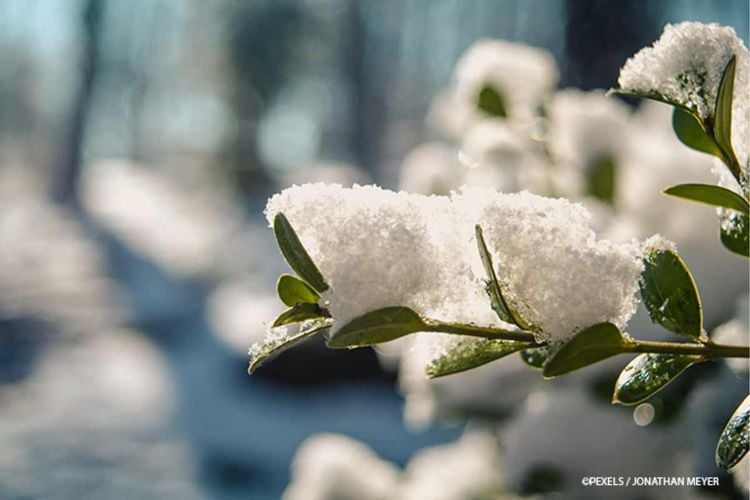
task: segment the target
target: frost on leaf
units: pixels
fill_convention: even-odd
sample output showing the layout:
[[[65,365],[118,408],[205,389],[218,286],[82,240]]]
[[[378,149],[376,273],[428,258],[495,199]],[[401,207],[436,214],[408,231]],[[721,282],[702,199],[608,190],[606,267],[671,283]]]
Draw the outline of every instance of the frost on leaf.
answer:
[[[251,346],[248,353],[250,358],[248,373],[252,374],[258,367],[273,357],[287,349],[317,334],[322,333],[332,325],[332,320],[329,318],[318,318],[305,321],[296,325],[273,327],[268,329],[264,341]]]
[[[662,37],[651,46],[643,49],[627,61],[621,71],[618,82],[621,91],[663,101],[686,109],[708,124],[714,123],[718,92],[722,76],[731,58],[736,57],[736,77],[734,83],[732,122],[732,141],[742,165],[747,165],[748,157],[748,72],[750,62],[747,48],[732,28],[693,22],[666,25]]]
[[[434,378],[456,373],[474,368],[496,360],[528,347],[528,344],[521,342],[467,338],[460,338],[444,348],[443,352],[429,362],[426,368],[426,373],[429,377]]]

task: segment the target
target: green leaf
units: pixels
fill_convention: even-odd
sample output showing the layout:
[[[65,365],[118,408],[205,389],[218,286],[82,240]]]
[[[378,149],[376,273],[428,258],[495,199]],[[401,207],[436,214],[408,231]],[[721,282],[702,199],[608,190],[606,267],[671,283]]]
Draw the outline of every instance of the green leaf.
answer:
[[[750,205],[743,197],[732,191],[719,186],[703,184],[682,184],[667,188],[664,192],[665,194],[706,204],[713,206],[731,209],[741,212],[747,215],[750,210]]]
[[[453,345],[444,353],[430,362],[425,370],[428,377],[435,378],[468,370],[496,360],[528,347],[527,343],[523,342],[481,339],[461,339]]]
[[[488,279],[486,282],[485,290],[490,298],[492,308],[502,321],[518,326],[524,330],[534,330],[534,327],[528,323],[514,310],[507,303],[503,295],[495,272],[493,260],[485,242],[481,226],[475,225],[475,234],[478,248],[483,266]]]
[[[725,247],[734,253],[744,257],[750,257],[750,219],[748,215],[735,212],[726,212],[720,215],[720,237],[721,241]]]
[[[277,281],[277,292],[278,296],[283,303],[288,306],[293,307],[301,303],[317,303],[320,298],[319,294],[306,283],[302,280],[295,276],[287,274],[282,274]]]
[[[295,231],[289,221],[282,213],[278,213],[274,219],[274,232],[277,242],[282,254],[290,266],[296,273],[316,290],[321,293],[329,288],[322,275],[301,243]]]
[[[292,323],[298,323],[306,320],[324,317],[328,317],[327,312],[316,304],[308,303],[300,303],[285,311],[277,317],[272,326],[277,327]]]
[[[582,331],[565,344],[555,353],[550,358],[544,365],[543,374],[545,378],[556,377],[579,369],[626,351],[627,342],[615,325],[606,322],[594,325]]]
[[[650,249],[643,260],[645,266],[640,278],[639,283],[644,305],[648,311],[652,321],[675,333],[697,339],[703,334],[703,314],[701,302],[695,282],[688,268],[679,256],[671,250],[665,249]]]
[[[587,167],[587,178],[588,182],[587,193],[588,194],[604,202],[611,204],[613,203],[616,187],[617,167],[615,161],[610,155],[597,158]]]
[[[428,331],[428,327],[416,312],[406,307],[395,306],[384,308],[369,312],[354,319],[336,331],[327,343],[330,348],[352,348],[376,344],[396,339],[409,334],[424,331]]]
[[[735,466],[747,453],[750,446],[750,396],[748,396],[740,405],[726,425],[721,434],[717,446],[715,456],[716,464],[721,468],[727,470]]]
[[[633,98],[646,99],[655,101],[670,105],[692,114],[695,112],[683,104],[655,91],[643,91],[627,90],[614,88],[607,91],[607,95],[610,96],[615,95],[627,98]]]
[[[710,134],[704,127],[700,119],[693,114],[681,108],[675,107],[673,111],[672,125],[675,133],[680,141],[687,146],[693,149],[719,157],[723,158],[722,151]]]
[[[251,374],[264,363],[285,350],[317,334],[323,334],[331,325],[333,321],[329,318],[318,318],[302,323],[296,333],[290,334],[271,335],[261,344],[254,345],[250,350],[250,360],[248,369],[248,373]]]
[[[734,87],[736,60],[736,56],[732,56],[725,68],[719,88],[715,109],[714,122],[714,136],[718,145],[725,154],[731,164],[730,168],[739,165],[731,143],[732,115],[733,91]]]
[[[526,364],[535,369],[540,370],[544,369],[544,365],[552,355],[556,352],[556,348],[552,346],[547,346],[543,347],[526,349],[520,353],[521,358]]]
[[[484,86],[480,91],[477,97],[477,107],[481,110],[493,116],[505,118],[507,117],[507,111],[503,97],[496,89],[490,86]]]
[[[692,355],[660,354],[647,353],[639,355],[628,364],[621,372],[616,382],[612,402],[627,405],[634,405],[642,402],[654,395],[662,389],[689,367],[706,359],[700,356]]]

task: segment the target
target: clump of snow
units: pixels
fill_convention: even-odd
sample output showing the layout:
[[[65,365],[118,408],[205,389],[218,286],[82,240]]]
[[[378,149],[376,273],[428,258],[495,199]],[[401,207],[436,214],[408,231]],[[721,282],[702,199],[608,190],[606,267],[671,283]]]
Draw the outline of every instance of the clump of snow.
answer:
[[[566,170],[570,177],[577,180],[579,185],[584,182],[584,178],[591,174],[590,170],[598,162],[609,159],[617,166],[629,148],[630,112],[621,101],[608,97],[601,91],[585,92],[573,89],[568,89],[555,93],[547,107],[549,123],[547,138],[547,146],[556,163],[556,168]],[[579,191],[579,196],[587,193]]]
[[[82,182],[82,201],[85,207],[96,219],[139,253],[152,259],[172,273],[194,277],[225,276],[231,273],[247,251],[242,211],[232,201],[232,193],[220,186],[212,186],[205,181],[196,186],[182,185],[169,176],[144,166],[121,161],[104,161],[86,168]]]
[[[418,452],[402,471],[393,464],[380,458],[365,444],[348,437],[336,434],[320,434],[305,441],[298,450],[292,466],[292,479],[283,496],[283,500],[330,500],[341,499],[376,500],[450,500],[474,498],[517,498],[506,491],[499,448],[496,439],[491,433],[481,430],[470,430],[454,443],[427,448]]]
[[[393,464],[383,461],[366,445],[342,435],[330,434],[322,434],[310,438],[301,445],[297,452],[292,465],[291,481],[283,496],[283,500],[325,500],[351,498],[366,500],[387,500],[395,498],[399,476],[399,471]]]
[[[426,305],[433,301],[442,302],[436,294],[442,272],[440,268],[440,245],[434,240],[438,222],[434,215],[448,213],[449,201],[448,197],[429,197],[389,191],[372,186],[355,186],[348,190],[339,185],[309,184],[286,189],[269,200],[266,211],[270,225],[276,213],[283,212],[297,232],[303,244],[331,287],[322,297],[322,301],[330,301],[330,311],[340,327],[352,319],[372,310],[389,306],[400,305],[424,312]]]
[[[458,62],[455,69],[456,93],[460,100],[475,103],[483,87],[492,87],[503,99],[509,118],[523,119],[534,115],[544,99],[556,85],[559,76],[554,58],[545,50],[525,45],[499,40],[483,39],[471,46]]]
[[[642,268],[638,243],[615,244],[598,238],[588,224],[590,216],[584,207],[559,199],[550,199],[526,193],[504,194],[485,188],[468,188],[451,196],[427,196],[392,192],[372,186],[355,186],[349,190],[337,185],[313,184],[293,187],[271,198],[265,211],[270,224],[276,214],[283,211],[297,231],[301,240],[332,288],[322,296],[338,326],[373,309],[397,305],[409,307],[428,317],[457,322],[496,323],[483,289],[484,275],[474,236],[474,224],[481,224],[509,303],[540,330],[539,339],[559,342],[566,340],[580,330],[606,320],[622,327],[636,308],[637,281]]]
[[[648,238],[643,244],[644,252],[660,251],[670,251],[676,253],[677,249],[674,243],[660,235],[657,234]]]
[[[642,270],[641,251],[637,242],[618,244],[598,239],[589,225],[590,214],[583,206],[560,199],[545,198],[524,192],[500,195],[489,189],[471,188],[454,197],[454,201],[467,220],[482,225],[490,253],[494,256],[499,280],[505,291],[507,300],[525,319],[540,329],[539,340],[563,342],[582,329],[600,322],[610,321],[622,329],[637,307],[637,282]]]
[[[748,162],[748,120],[749,98],[747,90],[749,83],[748,77],[750,61],[747,48],[732,28],[693,22],[666,25],[661,37],[652,46],[643,49],[627,61],[621,71],[618,82],[621,89],[631,92],[653,94],[691,109],[705,120],[713,120],[715,113],[715,104],[721,79],[725,68],[732,56],[737,58],[736,75],[734,85],[733,118],[733,144],[743,166]]]
[[[407,465],[399,497],[406,500],[428,499],[433,500],[450,500],[474,498],[513,498],[505,496],[505,480],[502,470],[502,462],[496,438],[490,433],[478,430],[469,430],[457,442],[425,449],[417,454]]]

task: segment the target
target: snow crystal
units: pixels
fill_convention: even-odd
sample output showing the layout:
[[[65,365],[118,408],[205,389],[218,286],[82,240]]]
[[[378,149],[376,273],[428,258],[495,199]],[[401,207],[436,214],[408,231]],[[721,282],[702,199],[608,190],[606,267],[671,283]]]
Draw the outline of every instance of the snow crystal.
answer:
[[[540,329],[539,340],[564,341],[583,328],[608,320],[622,328],[636,307],[637,281],[641,271],[640,248],[636,243],[616,244],[598,239],[588,225],[590,215],[582,206],[526,193],[504,194],[486,188],[468,188],[449,197],[413,195],[384,190],[373,186],[357,186],[347,190],[338,185],[311,184],[288,189],[270,199],[266,212],[270,224],[277,213],[283,212],[295,228],[301,240],[332,288],[322,295],[339,327],[357,316],[382,307],[398,305],[409,307],[421,314],[446,321],[498,324],[482,287],[485,278],[474,237],[474,224],[481,224],[509,302],[528,320]]]
[[[668,240],[662,236],[657,234],[649,238],[643,243],[643,247],[645,252],[657,251],[670,251],[674,253],[678,253],[675,245],[672,241]]]
[[[558,78],[558,72],[554,59],[550,53],[545,50],[525,45],[498,40],[483,39],[471,46],[458,62],[455,69],[456,93],[460,100],[475,103],[482,88],[490,87],[501,95],[510,119],[525,119],[536,114],[537,108],[556,85]]]
[[[733,144],[742,164],[746,165],[748,161],[748,75],[750,62],[747,49],[732,28],[693,22],[685,22],[673,25],[667,24],[660,39],[650,47],[644,48],[626,62],[620,73],[618,82],[621,89],[632,92],[656,94],[693,110],[706,120],[713,120],[715,104],[719,86],[724,70],[731,57],[736,56],[737,62],[734,86],[733,121]]]

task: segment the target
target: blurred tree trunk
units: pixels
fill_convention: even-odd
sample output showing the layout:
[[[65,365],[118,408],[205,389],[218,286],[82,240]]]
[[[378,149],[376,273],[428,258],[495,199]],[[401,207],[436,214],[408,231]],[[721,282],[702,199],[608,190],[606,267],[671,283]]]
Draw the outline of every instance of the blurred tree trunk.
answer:
[[[348,80],[351,98],[349,104],[350,120],[351,126],[348,130],[349,152],[353,158],[353,162],[363,167],[372,174],[374,161],[373,138],[368,126],[371,122],[368,118],[369,113],[365,59],[365,48],[366,28],[361,16],[361,9],[356,0],[350,0],[347,4],[344,18],[347,44],[343,47],[341,65],[345,72]]]
[[[620,68],[626,59],[643,47],[649,45],[659,36],[661,27],[657,25],[662,16],[660,15],[664,5],[654,2],[645,2],[641,0],[622,0],[615,2],[607,2],[599,0],[565,0],[565,9],[567,14],[565,60],[561,82],[563,87],[574,86],[587,90],[598,88],[606,89],[615,86]]]
[[[54,199],[62,203],[73,205],[78,205],[77,190],[81,167],[83,145],[87,118],[90,111],[97,72],[104,5],[104,0],[89,0],[83,12],[82,23],[85,35],[84,42],[84,48],[80,65],[81,71],[81,77],[78,93],[73,103],[67,129],[64,132],[64,138],[59,154],[55,160],[53,194]]]

